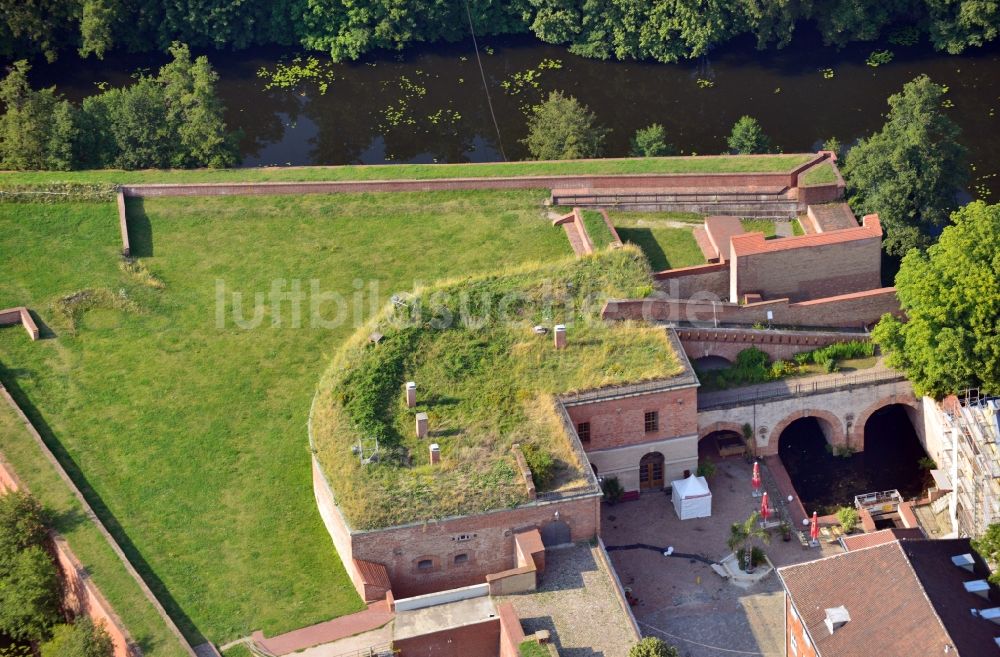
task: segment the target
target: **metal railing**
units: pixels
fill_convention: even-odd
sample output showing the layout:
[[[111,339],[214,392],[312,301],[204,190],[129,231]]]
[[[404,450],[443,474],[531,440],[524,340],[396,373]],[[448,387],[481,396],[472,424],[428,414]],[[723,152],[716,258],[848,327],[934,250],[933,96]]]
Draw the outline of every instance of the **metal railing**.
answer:
[[[795,384],[778,382],[728,391],[712,392],[699,395],[698,411],[718,409],[806,396],[902,381],[906,380],[902,373],[892,370],[878,372],[847,376],[830,377],[806,383]]]

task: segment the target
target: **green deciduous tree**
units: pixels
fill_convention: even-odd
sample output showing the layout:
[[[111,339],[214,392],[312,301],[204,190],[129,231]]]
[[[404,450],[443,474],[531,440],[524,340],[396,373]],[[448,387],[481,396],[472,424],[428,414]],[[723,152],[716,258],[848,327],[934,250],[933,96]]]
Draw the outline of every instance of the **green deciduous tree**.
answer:
[[[112,657],[114,647],[111,639],[107,632],[101,627],[97,627],[89,617],[84,616],[77,619],[72,625],[64,624],[56,626],[52,633],[52,638],[41,646],[41,657]]]
[[[733,127],[727,143],[731,151],[738,154],[757,154],[769,152],[772,148],[771,140],[764,132],[758,121],[752,117],[744,115],[737,120]]]
[[[80,123],[82,134],[80,152],[86,166],[130,169],[178,167],[224,167],[234,165],[238,160],[235,135],[227,131],[223,116],[223,108],[215,93],[216,74],[204,56],[192,60],[187,46],[176,44],[171,49],[174,59],[161,68],[157,77],[142,76],[132,86],[112,89],[85,99]]]
[[[6,78],[0,82],[0,99],[6,110],[0,118],[0,166],[10,169],[48,169],[67,170],[75,166],[74,146],[77,138],[77,111],[70,103],[55,93],[55,87],[36,91],[31,89],[27,77],[30,67],[25,60],[16,61]]]
[[[888,355],[888,364],[904,371],[918,393],[938,397],[977,385],[988,393],[1000,393],[1000,239],[1000,205],[987,205],[980,201],[967,205],[952,216],[954,225],[944,229],[938,242],[923,252],[915,249],[904,257],[896,280],[897,294],[908,319],[905,323],[886,315],[875,328],[872,337]]]
[[[629,650],[628,657],[680,657],[676,648],[667,644],[662,640],[656,637],[645,637],[638,643],[632,646]]]
[[[883,128],[867,139],[862,139],[847,155],[842,173],[847,181],[849,201],[856,214],[878,213],[885,231],[884,249],[891,254],[902,255],[912,248],[921,248],[930,243],[933,232],[947,221],[948,215],[956,206],[956,193],[967,181],[965,150],[958,142],[960,129],[941,109],[946,90],[923,75],[904,85],[903,92],[889,97],[890,112]]]
[[[21,491],[0,496],[0,632],[20,641],[38,641],[46,637],[49,629],[59,618],[59,584],[56,567],[44,546],[47,539],[46,518],[42,508],[30,497]]]
[[[931,41],[937,49],[956,54],[961,53],[969,46],[980,46],[996,38],[1000,27],[1000,4],[994,0],[926,0],[929,17],[929,32]]]
[[[646,127],[637,130],[631,142],[631,154],[635,156],[648,157],[664,156],[674,154],[675,150],[666,140],[666,133],[664,127],[656,122]]]
[[[542,103],[533,107],[528,119],[528,136],[523,141],[534,158],[543,160],[588,158],[600,155],[604,138],[607,131],[596,123],[596,117],[587,107],[571,96],[565,96],[559,91],[550,92],[548,99]]]
[[[989,580],[995,584],[1000,584],[1000,571],[997,567],[1000,563],[1000,524],[994,523],[990,524],[983,536],[972,541],[972,546],[976,553],[993,568],[993,572],[990,577]]]

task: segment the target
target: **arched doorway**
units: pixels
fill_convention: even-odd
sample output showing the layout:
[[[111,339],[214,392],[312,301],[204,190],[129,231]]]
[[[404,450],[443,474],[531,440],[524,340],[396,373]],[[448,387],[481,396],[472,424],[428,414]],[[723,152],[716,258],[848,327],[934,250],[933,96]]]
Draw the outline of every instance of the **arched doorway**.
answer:
[[[733,366],[733,362],[724,357],[715,355],[706,355],[693,360],[692,365],[696,371],[705,372],[716,370],[726,369]]]
[[[657,452],[651,452],[642,457],[640,461],[640,490],[647,490],[662,489],[664,485],[664,459],[663,455]]]

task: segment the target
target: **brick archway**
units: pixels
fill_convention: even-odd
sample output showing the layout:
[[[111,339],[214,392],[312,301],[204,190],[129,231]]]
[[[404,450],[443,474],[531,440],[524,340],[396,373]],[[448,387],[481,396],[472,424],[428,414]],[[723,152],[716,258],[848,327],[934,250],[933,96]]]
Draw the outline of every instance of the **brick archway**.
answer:
[[[743,425],[732,422],[714,422],[699,430],[698,440],[699,442],[713,433],[720,432],[733,432],[743,437]]]
[[[793,412],[775,425],[771,432],[774,439],[770,444],[768,454],[778,454],[781,433],[797,420],[810,417],[816,418],[823,425],[824,434],[829,444],[834,447],[844,447],[848,445],[845,433],[843,421],[838,417],[829,411],[817,409],[804,409]]]
[[[865,446],[865,429],[867,422],[874,413],[889,406],[897,404],[902,405],[913,411],[920,411],[921,407],[920,403],[912,393],[894,394],[878,399],[862,411],[852,422],[847,444],[856,450],[861,451]],[[915,429],[919,429],[908,411],[908,416]]]

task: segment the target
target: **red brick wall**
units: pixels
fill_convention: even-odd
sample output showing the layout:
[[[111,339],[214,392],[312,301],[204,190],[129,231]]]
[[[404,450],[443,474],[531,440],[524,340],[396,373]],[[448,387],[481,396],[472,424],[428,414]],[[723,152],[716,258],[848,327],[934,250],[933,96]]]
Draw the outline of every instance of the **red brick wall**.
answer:
[[[60,572],[63,586],[62,605],[76,616],[85,615],[91,618],[95,624],[104,628],[112,639],[115,657],[128,657],[141,654],[135,647],[127,630],[113,609],[87,574],[84,568],[63,538],[52,531],[52,553]],[[23,485],[9,464],[0,459],[0,494],[21,490]]]
[[[686,299],[701,294],[709,294],[720,299],[725,299],[729,297],[730,275],[729,263],[716,263],[668,270],[654,274],[654,279],[657,283],[657,288],[671,298]]]
[[[807,640],[802,625],[794,613],[790,600],[786,592],[785,600],[786,608],[786,655],[789,657],[818,657],[814,647]],[[794,636],[797,648],[797,652],[792,652],[792,638]]]
[[[894,288],[882,288],[872,290],[796,303],[791,303],[785,298],[742,306],[729,303],[713,303],[706,301],[665,299],[617,300],[608,301],[601,313],[604,319],[631,319],[635,320],[701,322],[710,325],[715,318],[721,323],[751,325],[757,322],[767,322],[767,310],[773,311],[773,324],[809,327],[843,327],[858,328],[873,325],[885,313],[901,314]]]
[[[799,352],[812,350],[838,342],[842,342],[853,338],[837,332],[822,332],[740,329],[731,328],[721,329],[708,328],[698,329],[678,328],[677,333],[686,354],[692,360],[708,356],[718,356],[734,361],[739,352],[750,347],[755,347],[767,353],[772,360],[790,359]],[[867,341],[867,336],[859,335],[852,339]]]
[[[393,647],[398,650],[400,657],[498,657],[500,653],[501,622],[499,618],[493,618],[483,622],[410,638],[398,639],[393,642]]]
[[[519,657],[519,646],[525,639],[524,632],[512,603],[507,602],[498,606],[498,612],[500,624],[500,657]]]
[[[732,264],[736,269],[736,301],[747,293],[759,293],[766,299],[787,298],[794,302],[879,288],[881,284],[881,238],[872,237],[837,243],[739,256]]]
[[[567,411],[575,424],[590,422],[591,441],[583,444],[585,451],[611,448],[688,435],[697,434],[697,388],[691,387],[611,400],[568,406]],[[657,411],[659,415],[659,430],[646,433],[644,420],[646,411]]]
[[[512,569],[517,565],[514,533],[519,530],[543,526],[553,520],[555,511],[559,511],[559,520],[569,525],[572,541],[590,540],[599,534],[600,495],[533,505],[429,523],[351,534],[352,557],[385,564],[395,597],[407,597],[485,582],[486,575]],[[435,565],[428,571],[417,571],[417,563],[422,559],[431,559]],[[455,565],[454,556],[464,553],[469,557],[465,563]],[[472,534],[471,540],[457,541],[458,536]]]

